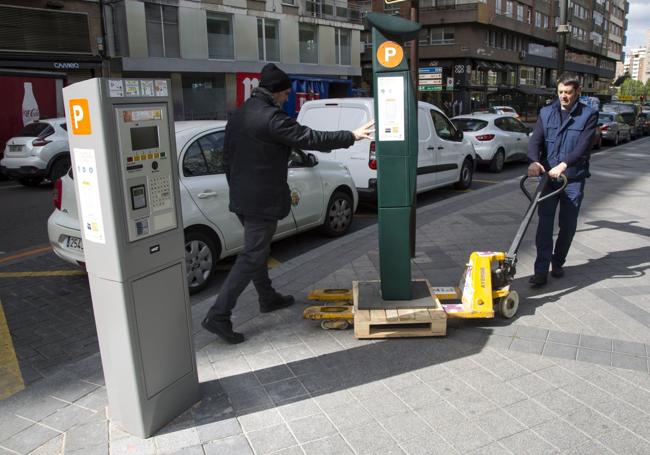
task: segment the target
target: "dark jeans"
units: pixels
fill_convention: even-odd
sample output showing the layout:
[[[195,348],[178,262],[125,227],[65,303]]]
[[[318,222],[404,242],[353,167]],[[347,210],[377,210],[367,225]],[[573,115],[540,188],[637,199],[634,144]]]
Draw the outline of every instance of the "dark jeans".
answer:
[[[565,262],[573,238],[576,231],[578,215],[584,194],[585,180],[569,183],[565,189],[557,195],[540,203],[538,210],[539,222],[536,237],[537,256],[534,267],[535,273],[547,274],[551,263],[562,266]],[[559,217],[558,218],[559,233],[553,250],[553,234],[555,214],[559,203]],[[558,188],[557,183],[550,182],[546,193]]]
[[[277,227],[278,220],[247,216],[237,215],[244,228],[244,251],[239,254],[233,267],[229,273],[214,304],[207,313],[208,319],[229,319],[239,297],[248,284],[252,281],[259,296],[259,302],[269,302],[275,299],[277,295],[272,285],[268,274],[267,263],[271,241]]]

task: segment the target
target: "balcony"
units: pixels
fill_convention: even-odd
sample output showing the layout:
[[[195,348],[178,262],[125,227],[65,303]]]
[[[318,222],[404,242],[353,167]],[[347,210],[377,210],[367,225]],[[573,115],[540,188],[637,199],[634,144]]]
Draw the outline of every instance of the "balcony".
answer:
[[[366,2],[343,1],[331,0],[303,0],[301,15],[307,17],[361,24],[366,12],[370,10],[366,7],[364,8]]]

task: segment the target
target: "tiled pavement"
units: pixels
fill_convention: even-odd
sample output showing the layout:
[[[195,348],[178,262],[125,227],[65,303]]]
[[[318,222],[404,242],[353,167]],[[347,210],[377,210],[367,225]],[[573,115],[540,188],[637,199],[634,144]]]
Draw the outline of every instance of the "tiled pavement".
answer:
[[[357,341],[351,331],[322,331],[317,324],[299,319],[307,291],[320,287],[349,287],[353,279],[377,279],[376,226],[363,229],[271,270],[278,289],[299,296],[299,304],[275,314],[257,314],[254,291],[245,293],[235,314],[235,323],[249,339],[237,347],[222,344],[197,324],[212,298],[193,307],[198,367],[203,390],[203,400],[147,441],[131,437],[106,420],[106,397],[98,354],[68,365],[0,404],[0,453],[77,454],[324,454],[584,453],[650,454],[650,377],[647,360],[650,353],[650,218],[647,207],[650,196],[650,138],[595,155],[579,227],[563,280],[552,280],[544,290],[532,291],[526,285],[534,256],[532,227],[519,255],[518,278],[514,285],[521,295],[520,312],[514,321],[452,321],[446,338]],[[421,209],[418,213],[417,255],[413,262],[413,277],[427,277],[433,286],[456,284],[470,251],[507,249],[527,203],[514,180]]]

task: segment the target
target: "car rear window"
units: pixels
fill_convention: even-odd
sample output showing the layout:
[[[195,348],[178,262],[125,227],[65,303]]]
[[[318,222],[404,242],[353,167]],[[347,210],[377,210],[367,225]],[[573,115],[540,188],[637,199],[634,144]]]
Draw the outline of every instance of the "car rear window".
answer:
[[[23,137],[35,137],[39,136],[42,132],[50,126],[48,123],[38,122],[33,122],[23,127],[17,135]]]
[[[605,115],[601,114],[600,116],[599,114],[599,119],[598,119],[600,123],[612,122],[614,121],[613,116],[614,115]]]
[[[462,118],[464,119],[453,119],[452,122],[456,128],[461,130],[465,132],[473,132],[478,131],[484,128],[488,125],[487,121],[476,119],[468,119]]]
[[[625,122],[629,124],[633,124],[635,120],[636,116],[634,112],[621,112],[620,114],[623,118]]]

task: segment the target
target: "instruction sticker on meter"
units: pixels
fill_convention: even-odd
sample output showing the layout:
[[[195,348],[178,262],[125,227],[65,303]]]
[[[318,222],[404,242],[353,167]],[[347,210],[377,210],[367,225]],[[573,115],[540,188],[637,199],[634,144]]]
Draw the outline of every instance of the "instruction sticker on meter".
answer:
[[[404,77],[378,77],[378,125],[379,141],[404,141],[405,137],[404,94]]]
[[[102,213],[95,154],[95,150],[91,149],[87,149],[73,148],[74,162],[76,166],[75,171],[75,182],[77,186],[81,211],[82,228],[84,241],[89,241],[104,244],[106,243]]]

